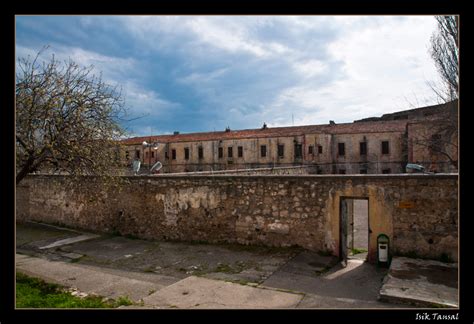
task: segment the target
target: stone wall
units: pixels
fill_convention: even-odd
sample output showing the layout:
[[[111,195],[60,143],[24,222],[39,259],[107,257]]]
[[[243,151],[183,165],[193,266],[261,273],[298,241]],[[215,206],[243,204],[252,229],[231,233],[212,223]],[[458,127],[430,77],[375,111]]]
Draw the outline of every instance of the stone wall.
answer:
[[[129,183],[119,189],[105,188],[92,177],[84,178],[83,182],[69,189],[65,187],[66,176],[29,176],[17,189],[17,221],[30,220],[63,225],[88,230],[134,236],[146,239],[194,240],[212,242],[236,242],[244,244],[260,244],[274,246],[286,246],[297,245],[315,251],[327,251],[339,256],[339,199],[348,197],[367,198],[369,202],[369,260],[374,261],[376,257],[376,238],[381,233],[387,234],[391,240],[392,253],[415,253],[422,257],[437,258],[444,254],[457,260],[457,175],[313,175],[287,176],[264,175],[254,176],[240,175],[150,176],[123,177]]]
[[[317,174],[317,166],[313,165],[305,165],[303,166],[274,167],[262,168],[244,169],[230,170],[208,171],[195,172],[177,173],[173,173],[173,175],[186,175],[190,176],[197,175],[298,175]],[[166,176],[172,174],[158,174],[157,176]]]

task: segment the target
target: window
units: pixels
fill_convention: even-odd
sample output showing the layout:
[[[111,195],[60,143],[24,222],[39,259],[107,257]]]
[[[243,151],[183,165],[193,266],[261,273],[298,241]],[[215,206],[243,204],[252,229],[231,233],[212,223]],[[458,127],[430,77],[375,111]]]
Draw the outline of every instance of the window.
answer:
[[[266,157],[266,153],[267,153],[266,149],[266,145],[261,145],[260,148],[261,153],[261,157]]]
[[[283,158],[284,156],[284,145],[282,144],[278,144],[278,157]]]
[[[137,150],[135,152],[135,157],[139,159],[140,157],[140,152],[141,151]]]
[[[146,151],[145,154],[145,158],[148,159],[148,155],[150,155],[148,153],[150,152]]]
[[[339,169],[339,174],[346,174],[346,170],[344,169]]]
[[[323,149],[321,145],[318,145],[318,154],[322,154],[323,153]]]
[[[295,158],[301,158],[302,156],[302,144],[295,144]]]
[[[172,149],[172,159],[175,160],[176,160],[176,149]]]
[[[387,141],[382,141],[382,154],[389,154],[389,142]]]
[[[184,156],[185,160],[189,160],[189,148],[184,148]]]
[[[228,147],[228,158],[232,158],[233,156],[233,147]]]
[[[367,174],[367,169],[360,169],[360,174]]]
[[[308,154],[313,154],[313,147],[311,144],[308,148]]]
[[[224,148],[220,147],[218,149],[218,156],[219,158],[223,158],[223,149]]]
[[[363,155],[367,155],[367,142],[360,142],[360,153],[361,157]]]
[[[130,155],[129,151],[126,151],[125,159],[126,158],[128,160],[130,156]]]
[[[391,169],[389,168],[384,169],[382,170],[382,174],[390,174],[391,173]]]
[[[168,151],[165,151],[165,159],[169,159],[169,155]]]
[[[238,146],[238,157],[241,158],[243,157],[243,148],[242,146]]]
[[[198,157],[199,159],[203,159],[203,147],[198,147]]]
[[[340,156],[344,156],[345,154],[345,143],[338,143],[338,155]]]
[[[431,137],[431,141],[429,147],[432,151],[442,151],[442,136],[439,134],[433,134]]]

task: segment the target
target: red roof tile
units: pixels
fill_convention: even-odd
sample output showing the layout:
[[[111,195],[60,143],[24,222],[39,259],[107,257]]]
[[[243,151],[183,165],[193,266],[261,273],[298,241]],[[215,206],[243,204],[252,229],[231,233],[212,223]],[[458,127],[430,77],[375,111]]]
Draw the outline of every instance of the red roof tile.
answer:
[[[407,121],[378,121],[376,122],[363,122],[328,125],[329,124],[319,125],[296,126],[290,127],[279,127],[260,129],[234,130],[227,132],[223,131],[215,132],[191,133],[184,134],[151,136],[135,137],[123,140],[122,144],[133,145],[140,144],[144,141],[158,142],[163,143],[220,140],[252,138],[279,137],[300,136],[298,135],[324,133],[327,134],[345,134],[368,133],[391,132],[404,132],[406,127]]]

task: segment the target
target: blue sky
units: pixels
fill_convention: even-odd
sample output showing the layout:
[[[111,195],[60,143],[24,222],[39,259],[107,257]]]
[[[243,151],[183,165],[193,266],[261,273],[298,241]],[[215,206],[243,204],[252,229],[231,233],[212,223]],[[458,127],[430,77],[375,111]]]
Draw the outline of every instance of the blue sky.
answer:
[[[328,123],[330,119],[338,123],[438,103],[427,83],[439,80],[435,67],[428,53],[430,37],[435,29],[435,19],[431,16],[16,16],[16,57],[33,55],[46,45],[50,46],[43,56],[47,58],[53,53],[60,59],[70,58],[85,66],[93,65],[97,73],[102,72],[104,81],[122,86],[124,98],[131,117],[145,116],[123,125],[134,135],[165,134],[177,131],[184,133],[231,129],[259,128],[265,122],[269,127]]]

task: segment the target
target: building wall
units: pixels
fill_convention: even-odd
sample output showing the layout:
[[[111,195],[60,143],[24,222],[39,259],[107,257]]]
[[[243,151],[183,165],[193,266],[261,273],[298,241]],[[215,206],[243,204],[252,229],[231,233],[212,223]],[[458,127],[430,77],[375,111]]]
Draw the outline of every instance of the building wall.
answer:
[[[379,174],[386,170],[390,173],[403,173],[403,157],[404,153],[402,147],[404,133],[385,132],[387,133],[355,134],[347,134],[335,135],[333,141],[333,160],[336,165],[336,174],[342,169],[348,174],[359,174],[361,169],[367,169],[367,173],[372,174]],[[388,141],[389,145],[389,154],[382,154],[382,141]],[[367,148],[367,155],[360,155],[360,142],[366,142]],[[345,143],[345,155],[341,157],[338,153],[338,143]]]
[[[434,151],[429,147],[432,136],[440,132],[440,130],[452,125],[437,121],[423,121],[421,122],[413,123],[408,125],[408,157],[409,163],[414,163],[422,165],[428,170],[436,172],[457,172],[456,166],[451,163],[447,155],[456,160],[457,162],[458,154],[458,135],[457,131],[453,132],[449,138],[445,138],[444,134],[439,143],[441,145],[440,150],[442,153]]]
[[[147,239],[197,240],[211,242],[236,242],[244,244],[260,244],[272,246],[287,246],[296,245],[315,251],[327,251],[339,256],[339,205],[342,197],[368,198],[370,235],[369,240],[369,260],[374,261],[376,257],[376,238],[381,232],[390,236],[392,253],[415,253],[421,257],[437,258],[445,254],[457,260],[458,217],[457,202],[458,175],[392,175],[362,176],[358,175],[246,176],[227,175],[193,176],[123,177],[129,183],[118,190],[102,185],[94,177],[85,177],[84,181],[67,190],[66,185],[67,176],[29,176],[17,189],[17,221],[30,220],[63,225],[88,230],[129,235]]]
[[[164,166],[160,173],[171,173],[220,170],[229,170],[253,168],[261,168],[277,166],[308,165],[319,165],[319,173],[326,174],[339,173],[342,169],[348,174],[359,174],[361,169],[366,169],[368,173],[380,173],[384,170],[389,169],[391,173],[404,173],[404,154],[402,146],[404,132],[380,132],[382,133],[356,134],[352,133],[348,134],[308,134],[297,136],[219,140],[184,142],[176,142],[159,145],[154,158],[151,159],[151,164],[159,160]],[[129,166],[135,156],[134,151],[140,150],[142,163],[147,167],[149,159],[146,155],[148,148],[144,148],[139,145],[130,145],[125,148],[129,151]],[[389,141],[390,149],[389,154],[381,154],[381,141]],[[361,156],[359,145],[364,139],[367,143],[367,156]],[[295,158],[295,144],[302,145],[302,158]],[[345,143],[345,156],[338,155],[338,143]],[[278,145],[284,145],[284,157],[278,157]],[[266,145],[266,157],[261,157],[261,145]],[[199,147],[203,147],[203,158],[199,160],[198,151]],[[243,157],[238,157],[238,146],[243,147]],[[189,160],[185,159],[184,149],[189,148]],[[229,158],[228,153],[229,146],[233,148],[233,156]],[[223,157],[219,159],[218,152],[220,146],[223,150]],[[176,150],[176,160],[172,159],[172,149]],[[309,146],[313,146],[313,154],[309,153]],[[318,146],[322,146],[322,154],[318,150]],[[165,151],[168,151],[168,159],[165,159]]]

